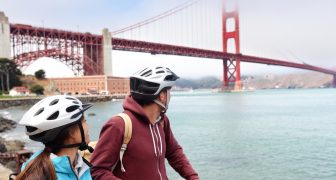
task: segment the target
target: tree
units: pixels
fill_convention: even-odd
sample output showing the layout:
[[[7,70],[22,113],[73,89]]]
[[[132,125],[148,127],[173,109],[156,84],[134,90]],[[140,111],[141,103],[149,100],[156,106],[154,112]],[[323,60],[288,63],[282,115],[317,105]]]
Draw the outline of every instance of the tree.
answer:
[[[38,79],[44,79],[45,77],[45,71],[42,69],[39,70],[35,72],[35,77]]]
[[[21,72],[17,67],[17,66],[14,61],[10,60],[6,58],[0,58],[0,74],[1,88],[1,92],[8,91],[14,86],[18,86],[22,84],[21,83],[19,76],[23,75],[22,74]]]
[[[37,84],[37,85],[32,86],[30,89],[30,91],[38,95],[43,95],[44,94],[44,90],[43,86]]]

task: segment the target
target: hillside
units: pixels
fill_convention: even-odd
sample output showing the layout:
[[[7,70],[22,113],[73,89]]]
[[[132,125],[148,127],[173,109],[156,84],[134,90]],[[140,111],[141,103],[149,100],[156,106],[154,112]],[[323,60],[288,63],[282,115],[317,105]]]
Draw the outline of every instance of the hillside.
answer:
[[[318,73],[312,73],[296,74],[280,75],[270,74],[251,76],[244,76],[240,79],[242,79],[242,83],[245,88],[264,89],[285,88],[283,89],[292,88],[312,88],[331,87],[332,76],[324,74]],[[222,85],[222,81],[215,77],[204,77],[197,79],[179,79],[176,84],[177,89],[205,89],[220,88]]]
[[[258,89],[262,89],[283,88],[314,88],[327,87],[331,87],[332,76],[324,74],[318,73],[305,73],[303,74],[296,74],[280,75],[276,75],[268,74],[261,76],[252,76],[245,78],[244,83],[244,84],[247,88],[250,87]]]
[[[221,87],[221,81],[215,77],[207,76],[209,77],[204,77],[197,79],[182,79],[184,78],[179,79],[176,83],[176,86],[182,88],[200,89],[204,89],[215,88]]]
[[[32,75],[27,75],[25,76],[21,76],[20,79],[22,81],[22,85],[28,87],[29,89],[34,85],[38,84],[44,87],[45,91],[44,90],[44,94],[48,95],[49,94],[55,94],[51,92],[53,92],[57,89],[51,85],[49,80],[47,79],[41,79],[43,80],[36,79],[36,77]]]

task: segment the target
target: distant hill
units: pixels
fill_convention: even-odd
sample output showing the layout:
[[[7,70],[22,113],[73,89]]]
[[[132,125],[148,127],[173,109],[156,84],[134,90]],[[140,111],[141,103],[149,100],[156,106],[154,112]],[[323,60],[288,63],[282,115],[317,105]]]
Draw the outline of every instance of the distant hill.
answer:
[[[280,75],[268,74],[256,76],[251,76],[247,78],[244,79],[244,85],[247,87],[251,87],[257,89],[263,89],[284,88],[312,88],[331,87],[332,77],[333,76],[329,75],[320,73],[311,72],[313,73],[294,74]]]
[[[177,80],[176,85],[177,87],[182,88],[202,89],[217,88],[221,87],[221,83],[223,83],[218,79],[216,77],[208,76],[209,77],[204,77],[197,79],[186,79],[180,78],[182,79]]]
[[[241,76],[242,83],[246,88],[265,89],[269,89],[280,88],[284,89],[291,88],[312,88],[331,87],[332,76],[320,73],[310,72],[312,73],[278,75],[280,74],[268,74],[252,76]],[[204,77],[196,79],[179,79],[176,83],[177,88],[184,89],[207,89],[220,88],[222,85],[222,81],[215,77],[211,76],[206,76],[208,77]]]

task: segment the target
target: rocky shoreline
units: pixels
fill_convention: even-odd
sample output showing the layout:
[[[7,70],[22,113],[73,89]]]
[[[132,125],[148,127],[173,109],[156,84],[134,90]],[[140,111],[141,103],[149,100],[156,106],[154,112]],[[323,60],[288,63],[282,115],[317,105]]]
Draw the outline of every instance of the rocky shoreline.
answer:
[[[3,117],[0,117],[0,133],[10,130],[16,127],[17,123],[15,121],[7,119]],[[0,147],[0,151],[1,153],[1,149]]]
[[[25,97],[21,98],[5,99],[0,99],[0,109],[3,109],[11,107],[24,106],[31,106],[33,105],[44,97],[45,96],[38,96],[36,97]],[[89,95],[91,96],[74,96],[76,97],[82,101],[85,102],[95,103],[96,102],[105,102],[110,101],[114,99],[123,99],[127,96],[125,95],[117,95],[119,96],[113,95],[108,95],[104,96],[100,95],[93,96]]]
[[[21,141],[17,140],[5,140],[4,138],[0,137],[0,153],[8,153],[18,151],[23,149],[25,143]],[[16,127],[17,123],[16,122],[9,119],[3,118],[5,117],[0,117],[0,133],[2,133],[6,131],[9,131]],[[0,164],[4,167],[1,167],[2,171],[9,171],[15,172],[16,164],[15,160],[11,159],[1,159],[0,157]]]

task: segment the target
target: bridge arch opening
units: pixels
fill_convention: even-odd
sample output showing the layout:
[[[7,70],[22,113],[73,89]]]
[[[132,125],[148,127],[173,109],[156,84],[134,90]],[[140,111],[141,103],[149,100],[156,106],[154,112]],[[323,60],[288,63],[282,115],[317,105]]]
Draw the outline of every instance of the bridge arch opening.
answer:
[[[29,65],[23,68],[22,70],[24,74],[29,74],[34,75],[35,72],[41,69],[42,69],[46,72],[46,76],[49,77],[72,77],[76,75],[76,72],[75,72],[67,65],[63,62],[60,61],[60,60],[48,57],[41,57],[34,61]]]

